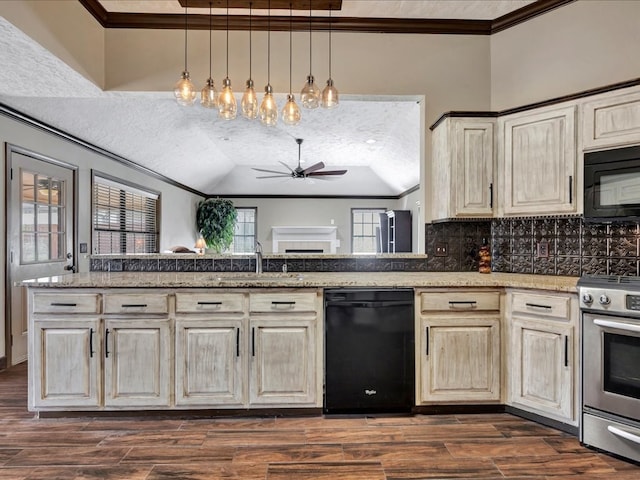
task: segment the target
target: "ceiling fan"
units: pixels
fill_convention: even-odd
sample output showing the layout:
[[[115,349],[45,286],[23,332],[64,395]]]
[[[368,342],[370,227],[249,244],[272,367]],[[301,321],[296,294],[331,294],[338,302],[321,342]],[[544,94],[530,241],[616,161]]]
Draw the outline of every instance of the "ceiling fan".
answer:
[[[259,179],[284,177],[299,178],[309,178],[307,177],[321,178],[327,176],[337,176],[344,175],[348,170],[328,170],[320,171],[326,166],[322,161],[303,169],[301,166],[301,145],[304,139],[298,138],[295,139],[298,146],[298,162],[297,167],[293,169],[285,163],[281,161],[279,162],[290,171],[284,172],[266,169],[256,168],[252,169],[257,171],[274,174],[274,175],[261,176],[255,177]]]

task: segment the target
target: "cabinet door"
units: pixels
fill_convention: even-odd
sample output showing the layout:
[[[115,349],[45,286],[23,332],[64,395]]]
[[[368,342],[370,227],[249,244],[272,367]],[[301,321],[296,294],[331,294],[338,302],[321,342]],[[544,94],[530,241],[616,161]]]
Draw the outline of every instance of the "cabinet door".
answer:
[[[444,401],[461,402],[500,401],[500,352],[499,317],[488,316],[482,318],[460,317],[424,317],[422,321],[421,361],[421,398],[422,402]]]
[[[503,179],[504,183],[502,207],[505,215],[569,213],[575,212],[577,208],[575,183],[576,179],[576,167],[575,106],[533,114],[525,114],[509,117],[503,120],[504,135],[503,154]]]
[[[542,412],[559,420],[573,420],[573,392],[574,388],[573,365],[573,326],[565,324],[533,320],[514,316],[512,320],[512,356],[510,376],[511,380],[511,402],[516,405]]]
[[[455,183],[456,197],[456,204],[453,216],[457,217],[482,216],[491,217],[493,213],[493,172],[494,150],[494,127],[492,122],[467,120],[456,121],[454,134],[455,144],[455,170],[452,178]]]
[[[105,380],[105,406],[135,407],[140,406],[169,406],[170,402],[171,383],[170,366],[172,362],[169,319],[159,319],[124,318],[105,320],[104,370]]]
[[[288,404],[317,406],[317,393],[316,370],[319,366],[316,361],[316,319],[289,319],[266,318],[262,319],[252,319],[250,323],[251,331],[250,348],[251,352],[250,371],[250,405],[273,405],[282,406]]]
[[[585,150],[590,149],[628,145],[640,142],[640,92],[636,92],[609,96],[587,102],[583,106],[583,146]]]
[[[80,320],[35,320],[33,325],[32,364],[30,368],[30,407],[97,407],[99,403],[100,356],[99,349],[100,343],[99,334],[99,318],[89,318]]]
[[[176,405],[204,405],[212,407],[227,406],[244,406],[244,380],[243,375],[246,356],[246,344],[244,324],[241,320],[212,318],[195,320],[178,318],[176,322]]]

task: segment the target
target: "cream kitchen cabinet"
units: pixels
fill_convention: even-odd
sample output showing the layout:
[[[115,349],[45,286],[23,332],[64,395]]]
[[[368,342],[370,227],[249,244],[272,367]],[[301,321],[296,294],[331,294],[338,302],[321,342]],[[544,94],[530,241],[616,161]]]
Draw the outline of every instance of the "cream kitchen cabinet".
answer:
[[[637,86],[623,92],[617,91],[600,95],[584,103],[581,108],[582,120],[582,146],[585,151],[622,146],[640,143],[640,90]]]
[[[494,291],[427,290],[417,292],[418,318],[421,331],[417,347],[418,405],[440,402],[457,403],[500,403],[501,397],[500,292]]]
[[[448,117],[434,128],[432,139],[432,209],[433,220],[466,217],[492,217],[494,206],[494,183],[495,119],[487,118],[456,118]]]
[[[176,292],[176,362],[175,366],[176,406],[235,407],[242,407],[246,406],[247,338],[247,317],[246,313],[247,294],[209,291],[205,293],[197,292]]]
[[[320,290],[293,290],[288,292],[258,293],[250,293],[250,313],[249,324],[251,333],[250,346],[249,379],[249,406],[322,406],[321,386],[322,382],[322,347],[321,318],[318,313],[322,310],[322,295]]]
[[[500,150],[499,157],[500,187],[499,216],[536,215],[579,213],[580,195],[577,172],[576,106],[569,106],[538,109],[501,117],[498,121]]]
[[[507,320],[510,326],[510,338],[507,357],[509,390],[508,403],[512,406],[548,417],[568,424],[577,425],[577,355],[578,345],[576,332],[577,326],[577,308],[575,296],[568,294],[558,294],[545,292],[511,291],[507,293]]]
[[[104,407],[170,407],[173,382],[171,372],[172,358],[172,339],[169,315],[169,295],[165,293],[126,293],[118,294],[108,293],[103,296],[104,304]]]
[[[101,366],[100,301],[99,295],[83,293],[34,293],[30,290],[30,314],[33,322],[29,329],[29,347],[30,351],[29,370],[29,408],[34,409],[53,407],[82,408],[96,408],[100,405],[101,383]]]

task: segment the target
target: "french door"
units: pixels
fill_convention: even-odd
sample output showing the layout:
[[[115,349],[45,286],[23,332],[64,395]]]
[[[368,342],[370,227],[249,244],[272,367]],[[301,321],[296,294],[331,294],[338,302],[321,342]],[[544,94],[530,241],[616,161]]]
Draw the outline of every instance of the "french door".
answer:
[[[75,168],[14,147],[8,149],[7,180],[7,267],[8,271],[7,280],[8,311],[6,317],[10,323],[10,337],[7,347],[10,366],[27,360],[27,316],[26,289],[14,284],[27,279],[62,275],[74,272],[74,240]]]

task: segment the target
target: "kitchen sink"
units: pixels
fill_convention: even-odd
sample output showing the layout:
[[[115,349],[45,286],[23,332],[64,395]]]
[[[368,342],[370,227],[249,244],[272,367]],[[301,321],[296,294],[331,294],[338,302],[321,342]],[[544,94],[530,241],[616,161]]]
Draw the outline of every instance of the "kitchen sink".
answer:
[[[212,280],[223,282],[271,282],[276,283],[287,282],[299,282],[303,280],[303,275],[298,273],[261,273],[241,272],[233,273],[235,272],[223,273],[222,272],[213,276]]]

